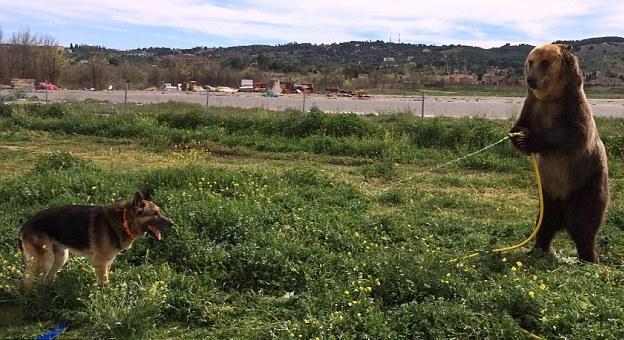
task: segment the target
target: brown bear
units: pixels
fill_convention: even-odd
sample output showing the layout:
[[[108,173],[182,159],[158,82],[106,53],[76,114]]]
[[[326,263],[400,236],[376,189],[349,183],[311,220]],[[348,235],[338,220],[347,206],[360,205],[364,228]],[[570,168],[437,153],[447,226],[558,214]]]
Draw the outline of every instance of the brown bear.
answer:
[[[581,260],[597,263],[598,258],[595,248],[597,234],[603,221],[609,199],[607,158],[604,146],[600,138],[583,89],[583,82],[578,60],[572,53],[570,45],[549,44],[535,47],[529,54],[525,62],[525,77],[527,85],[527,96],[516,124],[511,130],[513,134],[512,141],[515,148],[525,154],[536,153],[543,185],[544,213],[542,225],[537,235],[534,248],[548,252],[555,233],[560,230],[567,230],[576,245],[578,255]]]

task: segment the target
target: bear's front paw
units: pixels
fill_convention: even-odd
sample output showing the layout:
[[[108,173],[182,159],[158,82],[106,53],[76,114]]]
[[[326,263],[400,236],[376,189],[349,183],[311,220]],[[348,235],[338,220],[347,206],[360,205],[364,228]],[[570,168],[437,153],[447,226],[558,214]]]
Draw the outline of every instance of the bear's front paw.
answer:
[[[531,134],[529,130],[523,127],[515,127],[510,131],[509,135],[512,142],[515,148],[524,153],[527,154],[529,153],[528,148],[530,136]]]

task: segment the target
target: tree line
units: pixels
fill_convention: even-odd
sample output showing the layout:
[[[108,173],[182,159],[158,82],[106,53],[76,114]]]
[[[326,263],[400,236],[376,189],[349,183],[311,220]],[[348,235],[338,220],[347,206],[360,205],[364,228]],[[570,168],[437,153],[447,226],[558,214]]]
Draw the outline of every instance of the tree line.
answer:
[[[9,84],[13,78],[33,78],[36,82],[51,81],[67,89],[92,88],[98,90],[109,88],[120,89],[127,85],[130,89],[158,88],[165,83],[176,84],[191,81],[204,85],[238,87],[241,79],[252,79],[256,82],[268,82],[269,78],[278,77],[289,80],[313,83],[318,91],[331,86],[346,89],[364,88],[399,89],[420,88],[424,85],[431,86],[443,86],[438,75],[461,72],[465,73],[482,74],[490,67],[495,66],[516,69],[515,75],[521,74],[523,59],[531,45],[507,46],[492,49],[464,46],[439,46],[387,43],[382,41],[350,42],[314,45],[293,43],[275,46],[259,45],[214,48],[200,47],[184,50],[159,47],[122,51],[99,46],[72,44],[67,48],[58,45],[58,41],[51,36],[34,34],[27,30],[15,32],[10,37],[3,37],[0,29],[0,84]]]
[[[68,89],[92,88],[98,90],[105,89],[111,86],[116,89],[125,87],[127,83],[130,88],[139,89],[150,87],[159,87],[164,83],[178,83],[194,80],[202,84],[237,86],[243,77],[261,78],[256,69],[234,70],[227,66],[206,58],[198,62],[190,63],[181,59],[167,59],[159,60],[142,58],[138,59],[123,52],[101,48],[92,48],[86,55],[75,54],[76,50],[89,47],[76,45],[68,49],[58,45],[57,40],[51,36],[33,34],[28,30],[16,32],[6,39],[0,29],[0,84],[10,84],[11,80],[16,78],[33,79],[37,82],[49,81]]]
[[[118,51],[95,46],[73,44],[67,49],[58,45],[57,40],[50,36],[34,34],[27,30],[14,33],[5,40],[0,30],[0,84],[10,84],[11,80],[17,78],[34,79],[36,83],[46,81],[52,82],[66,89],[91,89],[100,90],[108,88],[119,89],[124,88],[127,84],[130,89],[158,88],[165,83],[176,84],[192,80],[204,85],[237,87],[242,79],[252,79],[258,82],[265,82],[283,70],[254,65],[240,65],[232,62],[232,58],[217,58],[204,55],[190,58],[183,58],[189,54],[147,55],[137,55],[136,51]],[[350,66],[343,67],[326,67],[319,70],[298,70],[284,76],[289,79],[315,83],[319,88],[332,87],[354,87],[353,79],[361,69]],[[363,87],[386,83],[384,74],[379,72],[356,87]]]
[[[412,62],[401,65],[372,65],[377,53],[370,53],[384,46],[381,42],[368,43],[372,50],[353,51],[353,43],[314,46],[310,44],[292,44],[273,46],[255,46],[224,48],[199,48],[191,50],[177,50],[166,48],[156,48],[121,51],[98,46],[72,44],[68,49],[58,45],[58,41],[51,36],[34,34],[27,30],[15,32],[5,40],[0,29],[0,84],[10,84],[11,80],[17,78],[33,79],[37,82],[49,81],[68,89],[92,88],[98,90],[109,88],[120,89],[127,85],[130,89],[158,88],[165,83],[176,84],[191,81],[204,85],[238,87],[241,79],[252,79],[256,82],[268,82],[269,78],[278,77],[288,80],[314,83],[318,91],[331,86],[347,89],[366,88],[390,88],[418,86],[422,84],[423,74],[434,73],[435,69],[424,64]],[[372,59],[359,61],[349,57],[351,53]]]
[[[32,34],[28,31],[22,31],[14,33],[5,44],[3,37],[3,33],[0,29],[0,82],[6,84],[13,78],[30,78],[40,80],[58,81],[63,71],[66,57],[64,49],[58,46],[57,41],[52,37],[48,35],[39,36]]]

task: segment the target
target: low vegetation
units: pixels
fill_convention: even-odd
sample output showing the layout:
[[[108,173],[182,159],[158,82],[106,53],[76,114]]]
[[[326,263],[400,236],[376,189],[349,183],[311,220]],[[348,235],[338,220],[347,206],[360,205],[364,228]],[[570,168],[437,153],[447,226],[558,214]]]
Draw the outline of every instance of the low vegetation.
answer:
[[[599,119],[598,124],[610,156],[612,203],[599,241],[600,265],[578,264],[574,247],[565,234],[555,240],[553,255],[529,255],[525,250],[455,262],[450,261],[473,251],[517,243],[528,235],[538,209],[534,183],[528,160],[514,153],[507,142],[451,167],[425,172],[433,166],[503,138],[512,121],[472,119],[419,119],[406,115],[363,116],[254,110],[219,109],[206,113],[198,106],[175,103],[121,106],[98,102],[48,105],[12,105],[0,119],[0,338],[33,337],[67,318],[71,323],[66,335],[70,338],[377,338],[621,338],[624,334],[624,262],[624,205],[623,196],[624,119]],[[71,203],[102,204],[129,199],[135,190],[154,188],[156,202],[175,223],[160,242],[143,238],[114,262],[110,285],[97,287],[90,262],[74,255],[55,281],[25,293],[19,287],[23,267],[16,238],[21,223],[40,208]]]

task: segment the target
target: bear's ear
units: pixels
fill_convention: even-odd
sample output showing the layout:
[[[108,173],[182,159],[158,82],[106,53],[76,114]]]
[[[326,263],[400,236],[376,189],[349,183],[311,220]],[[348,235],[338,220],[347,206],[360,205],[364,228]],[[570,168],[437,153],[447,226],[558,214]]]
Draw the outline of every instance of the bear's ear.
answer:
[[[567,47],[564,48],[560,48],[562,55],[563,59],[566,64],[570,69],[574,68],[574,67],[577,62],[575,56],[571,53],[571,49],[569,45],[562,45]]]
[[[562,53],[563,63],[565,65],[564,70],[565,77],[567,84],[575,88],[581,86],[582,82],[582,73],[580,69],[577,57],[572,53],[572,46],[564,44],[558,44],[559,48]]]

